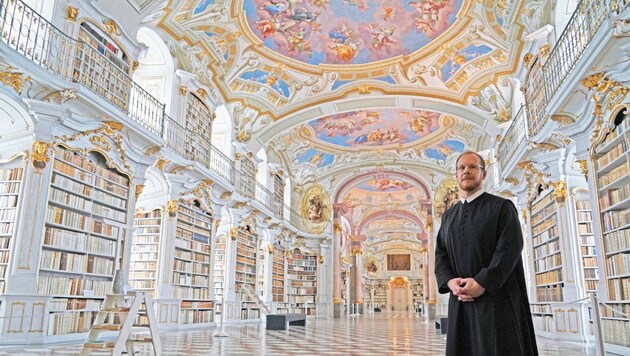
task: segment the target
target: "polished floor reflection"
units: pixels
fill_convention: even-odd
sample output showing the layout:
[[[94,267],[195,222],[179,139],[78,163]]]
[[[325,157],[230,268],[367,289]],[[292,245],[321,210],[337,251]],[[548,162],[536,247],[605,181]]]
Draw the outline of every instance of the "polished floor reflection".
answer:
[[[225,338],[217,338],[213,336],[217,329],[210,329],[161,333],[162,355],[205,355],[362,355],[444,355],[445,337],[436,333],[434,325],[413,314],[391,312],[372,315],[337,319],[309,319],[307,327],[292,327],[286,331],[267,331],[263,324],[234,324],[225,326],[225,331],[229,336]],[[81,348],[81,343],[76,342],[71,344],[65,344],[12,347],[0,347],[0,355],[78,355]],[[570,343],[538,338],[538,342],[541,356],[595,355],[594,345],[590,344]],[[150,349],[144,346],[135,348],[135,355],[152,355]],[[92,355],[104,355],[109,353],[93,352]]]

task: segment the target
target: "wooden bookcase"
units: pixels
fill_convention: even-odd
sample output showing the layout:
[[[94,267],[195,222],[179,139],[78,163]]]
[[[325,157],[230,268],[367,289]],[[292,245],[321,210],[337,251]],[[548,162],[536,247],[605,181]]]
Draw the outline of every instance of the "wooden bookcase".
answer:
[[[15,222],[17,215],[18,202],[20,198],[23,174],[23,168],[17,168],[13,166],[17,163],[9,163],[5,164],[0,164],[0,294],[5,293],[6,277],[10,255],[11,240],[15,230]]]
[[[543,192],[531,203],[531,231],[533,251],[533,263],[535,275],[536,297],[536,302],[554,302],[563,301],[563,258],[561,250],[558,222],[557,206],[553,198],[553,190],[549,189]]]
[[[316,315],[317,279],[317,261],[318,259],[316,254],[306,254],[296,249],[287,257],[287,279],[288,283],[287,292],[288,301],[293,312],[300,313],[306,313],[309,315]]]
[[[102,300],[111,290],[115,269],[119,266],[122,259],[121,247],[124,243],[129,194],[129,179],[106,165],[104,157],[97,153],[90,153],[86,156],[82,156],[77,152],[58,147],[55,150],[51,183],[48,200],[44,239],[41,253],[36,290],[37,294],[53,296],[53,305],[49,318],[49,335],[53,335],[88,331]]]
[[[184,324],[212,322],[214,312],[213,304],[210,298],[210,243],[213,221],[212,216],[202,208],[199,202],[195,200],[190,204],[180,201],[178,205],[175,244],[175,255],[172,281],[175,299],[182,299],[180,314],[180,322]]]
[[[630,124],[624,115],[618,115],[614,123],[614,129],[607,133],[601,142],[596,143],[592,151],[595,171],[595,185],[597,190],[604,254],[605,282],[608,299],[608,306],[627,315],[630,314],[630,164],[629,154],[630,142]],[[630,348],[630,320],[618,313],[613,312],[606,308],[602,308],[602,322],[605,342]]]
[[[148,212],[136,212],[134,222],[135,231],[133,235],[129,273],[129,283],[135,290],[143,292],[152,298],[155,298],[157,286],[157,271],[159,264],[160,256],[159,252],[160,242],[160,237],[162,226],[162,209],[155,209]]]
[[[235,290],[239,293],[243,285],[247,285],[252,291],[256,291],[257,254],[256,237],[251,231],[246,228],[238,228],[237,230],[236,251],[235,280]]]

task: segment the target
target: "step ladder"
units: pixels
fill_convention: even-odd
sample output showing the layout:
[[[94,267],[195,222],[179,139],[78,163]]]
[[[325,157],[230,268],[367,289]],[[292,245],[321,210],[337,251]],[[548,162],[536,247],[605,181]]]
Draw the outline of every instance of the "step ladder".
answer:
[[[125,350],[129,356],[134,354],[133,348],[135,343],[152,343],[154,355],[161,355],[161,346],[155,318],[152,299],[143,293],[127,294],[129,295],[111,294],[106,296],[89,332],[80,354],[82,356],[87,356],[93,351],[110,350],[112,355],[120,356]],[[112,340],[107,341],[98,338],[101,332],[110,332],[115,330],[119,334]],[[148,328],[151,336],[132,336],[134,327]],[[135,324],[139,319],[142,324]]]

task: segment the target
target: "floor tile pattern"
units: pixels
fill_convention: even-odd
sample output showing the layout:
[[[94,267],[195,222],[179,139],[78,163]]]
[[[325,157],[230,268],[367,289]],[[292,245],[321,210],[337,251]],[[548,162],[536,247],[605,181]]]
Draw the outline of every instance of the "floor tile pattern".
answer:
[[[371,315],[336,319],[309,319],[306,327],[291,327],[285,331],[267,331],[263,324],[234,324],[225,326],[225,332],[230,336],[223,338],[214,337],[217,328],[172,332],[162,332],[162,356],[231,355],[357,355],[365,356],[401,355],[444,355],[445,337],[437,333],[433,323],[413,314],[390,312]],[[78,355],[81,348],[81,343],[76,342],[71,344],[33,345],[18,347],[0,347],[0,355],[39,356]],[[593,344],[570,343],[538,338],[538,342],[541,356],[554,356],[595,355]],[[135,355],[153,355],[148,345],[136,346]],[[109,353],[93,352],[92,355],[105,355]]]

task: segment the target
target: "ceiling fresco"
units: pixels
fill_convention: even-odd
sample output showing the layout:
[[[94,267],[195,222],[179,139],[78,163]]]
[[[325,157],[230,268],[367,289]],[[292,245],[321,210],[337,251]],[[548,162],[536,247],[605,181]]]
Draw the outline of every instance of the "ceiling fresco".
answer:
[[[407,55],[418,50],[446,31],[456,20],[456,14],[461,6],[461,0],[421,0],[408,2],[396,0],[347,0],[341,1],[319,0],[244,0],[243,9],[247,15],[247,22],[252,31],[270,50],[299,61],[315,65],[323,63],[330,64],[359,64],[373,62],[397,56]]]
[[[230,117],[231,134],[238,146],[255,153],[264,148],[273,162],[281,166],[289,178],[296,196],[318,183],[337,195],[333,204],[344,204],[349,209],[348,218],[355,227],[378,213],[388,214],[366,225],[368,244],[381,244],[384,236],[396,241],[415,245],[426,220],[432,185],[451,173],[455,158],[465,150],[480,150],[495,143],[501,130],[519,109],[511,106],[520,85],[510,77],[523,69],[523,58],[534,41],[525,37],[540,30],[546,2],[536,0],[173,0],[166,3],[151,23],[164,41],[178,68],[194,75],[197,84],[206,89],[212,107],[224,105]],[[394,216],[397,211],[408,214],[407,218]]]
[[[400,145],[407,144],[421,139],[439,128],[440,113],[419,110],[415,111],[397,110],[367,110],[355,111],[328,116],[311,121],[308,124],[312,129],[318,139],[338,146],[353,147]]]

